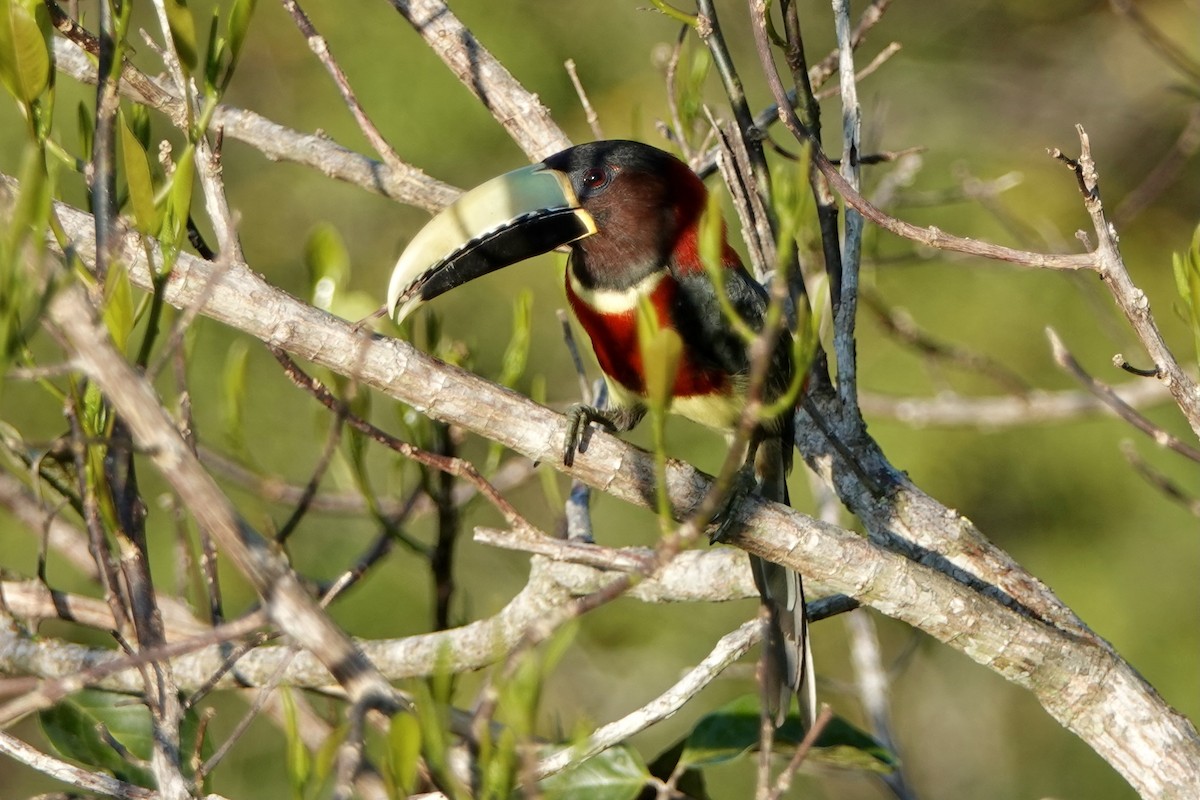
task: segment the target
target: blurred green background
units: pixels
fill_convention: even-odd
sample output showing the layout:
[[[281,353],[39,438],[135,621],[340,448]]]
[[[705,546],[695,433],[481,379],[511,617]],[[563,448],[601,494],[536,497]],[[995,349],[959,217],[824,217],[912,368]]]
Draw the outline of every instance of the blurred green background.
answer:
[[[865,151],[926,148],[896,214],[916,223],[1029,249],[1076,251],[1075,230],[1089,227],[1072,174],[1047,155],[1047,147],[1078,154],[1077,122],[1090,134],[1108,208],[1113,211],[1168,151],[1197,105],[1197,89],[1156,55],[1131,25],[1100,0],[902,0],[894,4],[858,55],[861,65],[894,40],[902,51],[860,84]],[[1123,441],[1185,488],[1199,493],[1196,468],[1107,417],[998,430],[912,428],[882,417],[869,422],[891,459],[929,493],[960,511],[1052,588],[1184,714],[1200,718],[1200,550],[1196,518],[1138,478],[1118,449]],[[1133,798],[1120,776],[1044,713],[1029,694],[903,625],[879,618],[884,653],[893,669],[895,732],[910,781],[924,798]],[[1135,380],[1110,366],[1117,351],[1144,367],[1145,358],[1095,277],[1034,271],[933,253],[871,231],[864,284],[932,335],[988,355],[1036,389],[1075,388],[1052,364],[1044,330],[1053,325],[1088,370],[1113,384]],[[542,101],[577,142],[592,138],[562,62],[573,58],[607,135],[663,144],[654,123],[667,115],[662,64],[678,25],[637,3],[606,0],[460,0],[451,6],[489,49]],[[304,5],[349,76],[366,110],[402,157],[442,180],[464,187],[524,163],[521,152],[388,4],[366,0],[311,1]],[[225,140],[225,177],[250,265],[273,283],[306,298],[305,239],[318,225],[329,224],[343,237],[353,265],[349,288],[381,302],[393,259],[426,215]],[[543,717],[548,735],[612,719],[659,693],[727,631],[754,612],[754,603],[663,609],[621,600],[590,615],[548,689]],[[545,379],[546,402],[560,407],[576,399],[577,386],[553,311],[563,305],[559,257],[551,257],[481,280],[434,303],[447,335],[466,344],[472,369],[494,376],[507,342],[514,296],[526,288],[533,294],[535,330],[524,392]],[[261,2],[227,102],[368,153],[334,87],[278,3]],[[1154,202],[1119,229],[1125,259],[1180,359],[1194,364],[1191,335],[1178,316],[1170,256],[1186,248],[1200,215],[1200,167],[1189,161]],[[251,341],[245,432],[257,470],[303,483],[318,456],[330,419],[284,380],[269,353]],[[333,610],[351,632],[368,638],[426,631],[431,615],[429,576],[419,559],[399,552]],[[888,335],[864,312],[858,347],[863,392],[928,396],[950,390],[978,396],[1004,391],[984,377],[926,360]],[[463,621],[494,613],[524,584],[526,558],[473,544],[467,534],[458,550],[455,616]],[[245,338],[201,320],[189,372],[200,440],[228,448],[221,376],[230,348]],[[329,578],[348,565],[374,533],[366,521],[309,517],[293,538],[294,563],[313,578]],[[281,758],[283,737],[261,722],[212,788],[231,797],[287,798],[286,780],[265,785],[260,760]],[[859,720],[841,621],[817,624],[813,635],[823,698],[849,719]],[[675,740],[705,711],[748,689],[749,667],[714,685],[677,716],[636,739],[647,758]],[[6,386],[1,413],[35,438],[61,433],[61,415],[33,386]],[[597,538],[605,544],[649,543],[655,529],[651,516],[601,497],[594,506]],[[768,104],[742,3],[717,8],[755,109]],[[817,771],[802,779],[794,796],[854,799],[889,796],[872,778],[854,773]],[[1138,7],[1196,59],[1200,9],[1182,0],[1138,3]],[[712,470],[720,457],[721,439],[677,421],[668,429],[673,453]],[[1018,172],[1021,183],[988,203],[918,204],[924,196]],[[32,536],[0,517],[1,564],[9,574],[32,575],[36,550]],[[828,4],[804,1],[802,17],[810,59],[823,57],[834,41]],[[0,106],[0,168],[12,174],[20,161],[22,128],[11,102]],[[535,523],[553,530],[559,514],[535,479],[513,497]],[[278,525],[289,513],[231,485],[228,490],[255,524]],[[713,796],[744,797],[753,773],[739,765],[714,771]],[[4,796],[23,796],[46,783],[5,761],[0,770]],[[73,130],[75,100],[92,94],[63,80],[57,106],[64,130]],[[1163,404],[1149,416],[1187,441],[1193,438],[1172,407]],[[404,490],[390,460],[377,456],[379,489]],[[824,104],[828,150],[837,152],[837,100]],[[85,589],[67,567],[52,561],[51,578],[61,588]],[[169,552],[171,517],[154,507],[155,536]],[[377,400],[374,418],[395,431],[398,411]],[[496,513],[475,506],[468,524],[499,524]],[[214,725],[226,731],[239,714],[229,701]],[[251,599],[229,574],[231,608]],[[892,167],[866,169],[867,193]],[[801,508],[809,495],[804,475],[792,479]],[[137,61],[154,72],[153,54],[142,48]],[[167,577],[174,564],[167,551],[156,566]],[[714,80],[709,100],[726,117]],[[477,681],[468,678],[460,690],[465,703]],[[155,135],[172,135],[158,118]],[[150,497],[162,485],[146,477]],[[428,539],[428,521],[412,532]]]

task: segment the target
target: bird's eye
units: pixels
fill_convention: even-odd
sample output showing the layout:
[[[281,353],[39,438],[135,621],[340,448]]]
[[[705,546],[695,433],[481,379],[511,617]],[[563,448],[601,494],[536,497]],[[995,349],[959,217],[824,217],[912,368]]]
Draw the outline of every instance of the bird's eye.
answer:
[[[597,190],[603,188],[609,181],[609,174],[607,170],[599,167],[594,167],[588,169],[584,174],[582,180],[584,187],[590,190]]]

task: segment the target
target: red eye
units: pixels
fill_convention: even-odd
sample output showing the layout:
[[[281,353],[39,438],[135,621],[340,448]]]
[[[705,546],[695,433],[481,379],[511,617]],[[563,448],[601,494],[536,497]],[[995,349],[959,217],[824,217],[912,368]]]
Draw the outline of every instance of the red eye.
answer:
[[[604,168],[594,167],[587,170],[583,176],[583,184],[585,188],[593,190],[602,188],[609,182],[609,174]]]

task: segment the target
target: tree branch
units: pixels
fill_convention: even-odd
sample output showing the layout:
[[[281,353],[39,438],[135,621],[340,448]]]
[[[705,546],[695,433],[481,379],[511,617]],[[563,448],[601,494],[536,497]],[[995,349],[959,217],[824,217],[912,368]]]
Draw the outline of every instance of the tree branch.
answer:
[[[845,442],[868,454],[868,464],[886,478],[887,496],[860,496],[857,510],[870,531],[904,535],[911,544],[926,541],[946,549],[927,552],[920,564],[853,534],[781,506],[750,501],[740,508],[738,520],[749,528],[731,537],[731,544],[802,573],[926,632],[1032,692],[1052,716],[1081,737],[1146,796],[1200,796],[1200,737],[1190,722],[1176,713],[1105,642],[1084,629],[1054,595],[1013,561],[990,562],[1005,555],[987,545],[970,523],[926,496],[895,472],[869,442]],[[634,504],[653,505],[653,457],[613,437],[597,432],[571,468],[563,466],[559,444],[565,431],[565,419],[517,394],[424,355],[406,343],[367,334],[274,288],[240,264],[231,266],[204,300],[201,312],[280,348],[352,377],[435,418],[471,430]],[[210,281],[214,265],[185,255],[180,257],[164,290],[167,302],[187,307]],[[669,462],[666,489],[677,512],[695,507],[709,487],[707,479],[687,464]],[[119,252],[136,284],[147,287],[156,246],[133,235],[121,237]],[[95,257],[90,216],[60,204],[54,208],[77,253],[86,262]],[[180,465],[168,441],[144,441],[169,478]],[[829,447],[818,424],[805,420],[808,452]],[[817,391],[813,406],[838,431],[837,409]],[[59,326],[80,301],[53,301]],[[982,587],[966,566],[947,569],[946,561],[988,569]],[[71,342],[84,355],[91,351],[78,335]],[[203,503],[188,502],[208,525]],[[225,533],[222,538],[241,551],[246,545]],[[391,674],[391,666],[368,650],[373,660]],[[120,397],[120,386],[109,383],[105,388]],[[1007,595],[1016,605],[996,603]],[[543,614],[557,613],[553,604]]]

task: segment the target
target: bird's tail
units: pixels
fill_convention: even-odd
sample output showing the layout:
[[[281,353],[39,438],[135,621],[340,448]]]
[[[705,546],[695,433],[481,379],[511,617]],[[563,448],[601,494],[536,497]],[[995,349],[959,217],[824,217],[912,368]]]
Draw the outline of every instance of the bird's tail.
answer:
[[[811,726],[816,715],[816,692],[802,579],[798,572],[751,555],[752,572],[763,604],[768,612],[768,628],[764,640],[764,693],[768,712],[779,726],[789,713],[791,696],[796,694],[801,719],[806,730]],[[771,437],[761,443],[756,454],[755,471],[759,493],[764,499],[790,504],[786,482],[786,470],[781,438]]]

